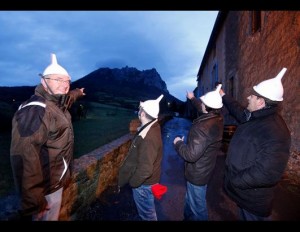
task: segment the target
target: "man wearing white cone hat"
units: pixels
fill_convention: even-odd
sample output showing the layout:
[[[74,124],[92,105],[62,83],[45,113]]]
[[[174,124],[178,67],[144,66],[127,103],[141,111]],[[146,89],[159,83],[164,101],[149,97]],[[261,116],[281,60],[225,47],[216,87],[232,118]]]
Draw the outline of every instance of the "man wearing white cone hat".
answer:
[[[184,211],[184,220],[199,221],[208,220],[208,214],[206,200],[206,195],[207,185],[215,166],[218,151],[222,145],[223,125],[223,119],[220,113],[220,108],[223,106],[221,97],[219,93],[222,85],[218,85],[216,89],[207,93],[199,98],[200,100],[194,97],[193,92],[188,92],[186,97],[191,100],[193,105],[196,107],[198,112],[201,112],[200,116],[194,120],[189,132],[186,144],[184,142],[184,138],[176,137],[173,142],[176,151],[185,161],[185,169],[186,189]]]
[[[56,55],[51,53],[51,62],[41,75],[41,84],[35,88],[35,94],[29,99],[22,103],[12,119],[12,137],[10,153],[11,163],[16,186],[21,198],[21,206],[19,211],[22,219],[26,219],[38,221],[49,221],[58,220],[61,205],[63,189],[67,186],[70,181],[73,152],[74,137],[71,116],[68,110],[73,102],[84,95],[83,88],[70,91],[70,84],[71,78],[66,70],[57,63]]]
[[[254,221],[272,220],[271,216],[274,197],[274,192],[276,185],[282,177],[288,161],[291,138],[289,130],[279,112],[278,105],[283,99],[283,88],[281,80],[287,69],[283,68],[276,77],[263,81],[253,87],[252,91],[248,97],[248,105],[246,109],[221,90],[220,91],[224,104],[230,112],[240,123],[230,142],[226,160],[224,187],[227,193],[239,207],[241,220]]]
[[[161,164],[163,152],[163,148],[161,134],[161,128],[158,122],[159,107],[159,103],[163,96],[161,94],[157,99],[140,102],[138,115],[141,125],[133,139],[128,153],[119,170],[118,186],[122,187],[128,183],[132,188],[133,196],[139,216],[142,220],[149,221],[157,221],[157,217],[154,199],[154,194],[151,189],[159,184],[161,172]]]

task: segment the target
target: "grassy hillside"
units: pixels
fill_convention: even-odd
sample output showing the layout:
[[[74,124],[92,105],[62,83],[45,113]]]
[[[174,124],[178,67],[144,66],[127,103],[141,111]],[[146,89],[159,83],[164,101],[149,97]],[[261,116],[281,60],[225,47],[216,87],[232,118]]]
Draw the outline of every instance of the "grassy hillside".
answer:
[[[132,119],[137,117],[133,110],[129,110],[124,108],[113,106],[106,105],[98,103],[89,103],[87,111],[87,115],[85,119],[73,122],[75,137],[74,157],[76,158],[91,151],[120,137],[128,133],[129,133],[129,124]]]

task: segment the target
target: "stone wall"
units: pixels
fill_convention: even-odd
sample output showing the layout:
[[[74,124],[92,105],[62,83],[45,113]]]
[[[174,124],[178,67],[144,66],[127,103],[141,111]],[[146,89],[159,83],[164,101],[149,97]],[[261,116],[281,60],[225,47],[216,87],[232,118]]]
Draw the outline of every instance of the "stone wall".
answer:
[[[117,175],[120,164],[126,155],[131,144],[132,134],[128,134],[79,158],[74,160],[74,171],[71,183],[63,192],[63,200],[59,220],[68,221],[72,221],[77,220],[80,216],[96,198],[100,196],[103,191],[109,186],[114,185],[117,179]]]
[[[61,209],[59,219],[61,221],[74,221],[79,220],[89,207],[91,203],[95,201],[109,186],[116,186],[118,171],[121,163],[127,154],[133,137],[137,130],[137,128],[141,125],[139,119],[137,118],[130,121],[129,128],[130,133],[123,136],[79,158],[74,160],[74,164],[71,182],[68,187],[64,189]],[[13,194],[6,197],[7,198],[0,199],[0,221],[12,221],[19,220],[18,207],[18,203],[19,199],[17,195]],[[161,115],[158,120],[161,126],[168,120],[172,119],[172,115]]]
[[[90,204],[95,201],[97,197],[99,197],[107,187],[116,185],[118,172],[121,163],[127,154],[133,137],[136,132],[138,127],[141,125],[138,118],[132,120],[129,125],[129,129],[130,133],[79,158],[74,160],[74,171],[71,183],[63,192],[63,200],[59,220],[64,221],[73,221],[79,219],[81,215],[85,212]],[[168,120],[169,120],[173,117],[169,115],[161,115],[158,120],[161,126]]]

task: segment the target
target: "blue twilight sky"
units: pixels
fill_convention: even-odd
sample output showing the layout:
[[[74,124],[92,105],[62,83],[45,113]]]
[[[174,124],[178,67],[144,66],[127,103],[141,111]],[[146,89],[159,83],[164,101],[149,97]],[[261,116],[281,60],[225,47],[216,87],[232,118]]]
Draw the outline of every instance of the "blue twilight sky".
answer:
[[[1,30],[0,43],[0,86],[21,86],[25,85],[32,86],[37,85],[40,81],[39,75],[50,63],[50,53],[55,53],[59,64],[65,68],[71,76],[73,81],[78,79],[101,67],[120,68],[127,66],[143,70],[155,68],[165,82],[170,94],[185,102],[186,90],[191,91],[196,87],[197,73],[201,62],[217,16],[218,11],[0,11],[0,26]]]

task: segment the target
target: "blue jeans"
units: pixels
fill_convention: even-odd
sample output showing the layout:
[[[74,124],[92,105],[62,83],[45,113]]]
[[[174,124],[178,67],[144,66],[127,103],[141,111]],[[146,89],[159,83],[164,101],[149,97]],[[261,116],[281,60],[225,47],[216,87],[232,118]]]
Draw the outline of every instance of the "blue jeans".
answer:
[[[258,216],[253,214],[246,210],[239,207],[240,215],[240,220],[245,221],[270,221],[272,220],[271,216],[265,217]]]
[[[207,185],[200,186],[194,185],[187,181],[187,186],[185,198],[184,213],[184,220],[197,221],[201,221],[208,220],[208,213],[206,203],[206,193]]]
[[[153,194],[151,190],[151,185],[141,185],[140,187],[132,189],[133,195],[134,200],[137,208],[138,213],[142,220],[151,221],[157,221],[157,216],[155,206],[154,198]]]

